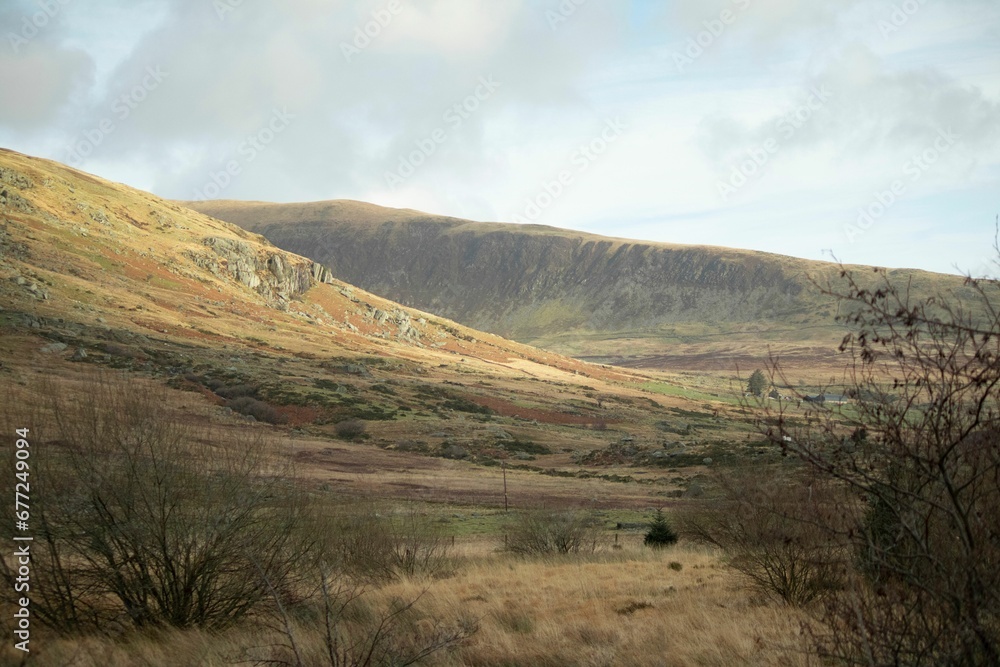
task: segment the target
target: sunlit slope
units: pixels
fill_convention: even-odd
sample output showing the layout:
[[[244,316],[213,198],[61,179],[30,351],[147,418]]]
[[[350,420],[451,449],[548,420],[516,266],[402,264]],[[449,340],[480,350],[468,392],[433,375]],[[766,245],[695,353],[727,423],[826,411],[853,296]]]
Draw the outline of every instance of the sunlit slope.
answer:
[[[267,345],[280,351],[328,355],[342,352],[411,358],[430,365],[460,354],[488,364],[537,364],[570,373],[608,371],[470,329],[420,311],[404,307],[333,278],[322,264],[275,247],[264,237],[134,189],[80,172],[60,164],[2,150],[0,156],[0,304],[8,317],[46,318],[106,330],[122,330],[222,349],[230,345]]]

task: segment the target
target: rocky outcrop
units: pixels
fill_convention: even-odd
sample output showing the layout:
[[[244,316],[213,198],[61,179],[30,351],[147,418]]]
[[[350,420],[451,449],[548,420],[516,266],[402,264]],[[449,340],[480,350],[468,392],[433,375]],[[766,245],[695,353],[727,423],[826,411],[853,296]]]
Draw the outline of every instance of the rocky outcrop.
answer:
[[[0,207],[24,213],[31,213],[35,210],[31,203],[15,191],[33,188],[33,181],[28,177],[12,169],[0,167]]]
[[[8,168],[0,167],[0,182],[21,189],[31,189],[34,185],[33,180],[18,171]]]
[[[186,256],[196,264],[219,278],[229,277],[252,289],[265,298],[271,306],[281,310],[287,310],[290,301],[317,283],[333,283],[332,273],[327,268],[317,263],[283,253],[276,253],[238,239],[222,237],[206,237],[202,242],[208,250],[204,252],[189,251]]]
[[[391,326],[395,327],[397,337],[402,340],[415,341],[421,336],[420,331],[414,326],[408,313],[401,309],[397,308],[389,312],[376,308],[371,308],[365,313],[365,317],[373,322],[385,331]]]

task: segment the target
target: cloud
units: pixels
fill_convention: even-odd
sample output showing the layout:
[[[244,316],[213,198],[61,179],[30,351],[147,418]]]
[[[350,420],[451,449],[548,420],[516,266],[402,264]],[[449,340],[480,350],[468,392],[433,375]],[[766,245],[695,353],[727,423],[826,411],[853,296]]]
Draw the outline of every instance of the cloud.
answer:
[[[789,160],[797,153],[812,157],[815,167],[801,174],[806,179],[815,180],[818,171],[824,172],[822,178],[850,181],[862,176],[877,184],[912,155],[928,148],[942,131],[952,131],[962,139],[965,165],[1000,160],[1000,105],[976,88],[962,83],[932,67],[894,70],[864,45],[854,43],[829,61],[825,70],[792,89],[781,92],[762,119],[743,120],[754,112],[711,115],[700,123],[699,145],[721,175],[729,172],[734,163],[748,158],[748,152],[761,146],[769,139],[777,139],[780,148],[773,161]],[[818,91],[824,91],[830,99],[814,109],[808,107]],[[960,182],[968,176],[964,171],[945,172]]]
[[[114,121],[80,167],[171,197],[187,198],[222,179],[219,196],[280,201],[351,197],[475,218],[511,218],[609,118],[621,117],[630,127],[621,140],[545,212],[541,222],[615,233],[627,224],[649,230],[658,218],[692,234],[739,238],[734,227],[747,214],[799,225],[802,216],[835,226],[845,202],[867,197],[942,129],[953,128],[963,143],[926,174],[914,195],[943,192],[960,204],[963,184],[996,184],[1000,81],[995,68],[1000,12],[990,0],[924,3],[892,32],[880,27],[902,3],[892,0],[835,0],[818,4],[789,0],[635,0],[629,3],[557,0],[290,0],[279,4],[229,0],[108,0],[97,5],[70,3],[20,53],[0,50],[0,143],[66,161],[68,145]],[[754,147],[777,135],[782,148],[732,202],[720,201],[716,185]],[[670,57],[726,8],[739,15],[683,73]],[[405,183],[391,188],[384,176],[432,136],[442,136]],[[17,0],[0,6],[0,25],[16,26],[37,5],[31,0]],[[831,95],[786,137],[782,125],[825,86]],[[487,97],[476,95],[485,78],[501,85]],[[456,124],[446,114],[457,105],[470,107]],[[278,133],[270,126],[276,113],[288,118]],[[147,86],[150,69],[164,74],[154,87]],[[782,222],[772,224],[773,236],[787,236]]]
[[[92,63],[84,52],[73,49],[42,50],[28,45],[21,54],[15,55],[4,52],[0,55],[0,90],[4,91],[3,102],[0,106],[0,124],[21,131],[36,131],[47,127],[59,118],[60,112],[85,90],[92,80],[93,72]]]

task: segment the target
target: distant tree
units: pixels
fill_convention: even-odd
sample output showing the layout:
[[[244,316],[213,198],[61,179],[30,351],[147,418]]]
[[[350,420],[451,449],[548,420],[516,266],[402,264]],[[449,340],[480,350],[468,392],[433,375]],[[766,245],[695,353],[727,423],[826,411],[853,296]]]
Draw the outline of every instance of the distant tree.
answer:
[[[674,544],[678,541],[678,536],[667,520],[662,511],[658,509],[655,514],[644,539],[644,544],[649,547],[660,548]]]
[[[761,369],[757,369],[750,376],[747,387],[749,392],[750,393],[755,396],[762,396],[768,384],[767,378]]]

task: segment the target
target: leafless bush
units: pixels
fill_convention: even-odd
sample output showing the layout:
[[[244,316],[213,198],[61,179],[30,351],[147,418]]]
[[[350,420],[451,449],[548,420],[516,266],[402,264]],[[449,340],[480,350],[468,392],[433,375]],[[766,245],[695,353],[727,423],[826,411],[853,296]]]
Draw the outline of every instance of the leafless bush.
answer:
[[[256,397],[259,391],[259,387],[248,384],[240,384],[236,385],[225,385],[217,387],[214,391],[217,395],[227,399],[234,399],[242,397]]]
[[[265,652],[267,657],[250,658],[256,665],[278,665],[290,667],[325,665],[332,667],[404,667],[420,663],[432,655],[457,648],[478,631],[478,622],[467,616],[460,616],[452,620],[426,617],[416,609],[420,596],[409,600],[395,599],[383,608],[368,602],[365,588],[340,575],[331,576],[321,573],[318,600],[318,614],[321,639],[318,650],[306,644],[290,613],[273,587],[274,612],[272,619],[284,641],[266,649],[251,649],[250,654]],[[359,614],[358,606],[365,607]]]
[[[1000,467],[1000,282],[967,280],[963,289],[917,301],[911,298],[908,285],[899,285],[885,271],[878,271],[873,285],[844,270],[839,285],[822,289],[837,301],[850,331],[840,347],[853,361],[842,393],[854,398],[851,412],[825,404],[808,404],[807,428],[793,429],[782,408],[773,413],[768,433],[773,441],[849,492],[848,523],[840,532],[853,546],[859,567],[846,594],[829,600],[817,642],[821,654],[845,664],[952,665],[1000,665]],[[789,385],[775,362],[771,373]]]
[[[339,422],[335,426],[335,432],[339,438],[351,439],[359,437],[366,432],[366,426],[363,421],[356,419],[352,419]]]
[[[282,414],[273,406],[267,403],[248,396],[240,396],[227,402],[226,407],[245,415],[250,416],[259,421],[275,425],[284,423],[287,421],[286,417]]]
[[[363,504],[351,508],[333,522],[337,535],[331,546],[331,553],[339,570],[363,581],[374,582],[390,580],[403,576],[425,575],[434,576],[442,574],[451,566],[450,541],[430,519],[410,509],[399,510]]]
[[[592,552],[597,549],[600,530],[599,522],[590,513],[578,511],[551,511],[539,510],[519,512],[507,526],[504,537],[506,550],[520,555],[562,554]]]
[[[31,424],[32,456],[33,611],[41,621],[62,631],[159,626],[224,627],[257,607],[266,596],[250,562],[259,562],[268,579],[287,592],[294,588],[295,567],[309,552],[309,543],[295,531],[296,520],[305,512],[304,500],[284,481],[282,471],[270,457],[268,444],[258,439],[201,441],[167,409],[164,393],[148,385],[124,379],[104,377],[73,394],[52,386],[22,399],[46,402],[47,410]],[[0,571],[6,592],[12,591],[17,570],[0,558]],[[15,406],[7,415],[16,419],[19,411]]]
[[[681,526],[683,534],[691,540],[719,547],[726,555],[731,565],[744,576],[753,587],[764,595],[795,605],[804,605],[841,589],[849,555],[824,527],[838,509],[829,493],[816,486],[795,483],[787,485],[775,484],[774,474],[751,470],[732,474],[718,474],[715,479],[721,496],[703,501],[682,515]]]

